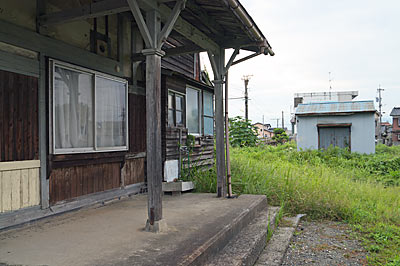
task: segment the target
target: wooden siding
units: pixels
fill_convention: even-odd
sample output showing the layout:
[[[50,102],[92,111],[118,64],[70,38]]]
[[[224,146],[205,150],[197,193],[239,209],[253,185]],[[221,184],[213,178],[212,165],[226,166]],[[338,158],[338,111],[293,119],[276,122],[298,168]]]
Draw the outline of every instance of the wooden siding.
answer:
[[[109,163],[88,165],[68,167],[56,169],[53,170],[50,175],[49,185],[50,201],[51,204],[65,200],[70,199],[89,194],[120,187],[121,177],[121,163],[116,162],[114,163]]]
[[[38,78],[6,71],[0,70],[0,161],[13,161],[34,160],[38,159]]]
[[[124,184],[125,186],[133,184],[145,182],[145,158],[139,158],[135,159],[132,159],[126,160],[123,170],[124,180]]]
[[[5,162],[0,163],[0,213],[9,211],[13,211],[32,206],[39,205],[40,201],[40,190],[39,173],[40,161],[36,160],[32,161]]]
[[[186,146],[187,136],[187,129],[182,129],[182,137],[180,143],[179,134],[179,128],[172,128],[168,127],[166,130],[166,160],[178,160],[181,154],[183,168],[188,167],[188,162],[190,159],[190,166],[193,167],[201,166],[212,167],[214,163],[214,141],[213,137],[203,137],[205,136],[196,137],[194,146],[192,152],[179,152],[179,146]]]
[[[165,87],[167,91],[169,90],[173,90],[177,92],[179,92],[186,95],[186,83],[184,79],[175,77],[166,77],[165,80]]]
[[[141,95],[129,94],[128,105],[129,103],[129,153],[137,153],[146,151],[146,97]]]
[[[184,75],[190,78],[195,78],[194,75],[194,69],[195,65],[194,54],[188,54],[184,55],[167,57],[162,58],[162,64],[161,62],[162,67],[179,73]],[[163,46],[164,49],[182,46],[184,44],[176,39],[170,36],[167,40],[167,41]]]

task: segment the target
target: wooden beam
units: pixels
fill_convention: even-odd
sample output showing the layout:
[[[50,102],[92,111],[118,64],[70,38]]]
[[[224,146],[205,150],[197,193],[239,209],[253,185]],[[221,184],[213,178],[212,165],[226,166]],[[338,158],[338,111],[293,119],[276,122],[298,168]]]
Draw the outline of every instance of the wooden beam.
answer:
[[[174,26],[174,30],[176,31],[202,48],[206,50],[209,50],[213,52],[219,52],[219,45],[213,40],[194,26],[179,16]],[[163,21],[167,21],[171,13],[171,9],[164,5],[160,5],[160,8],[159,8],[162,20]]]
[[[255,52],[257,53],[254,53],[250,55],[243,58],[239,59],[236,61],[235,61],[231,64],[232,66],[240,63],[255,57],[263,53],[259,52]]]
[[[167,38],[171,32],[175,24],[175,23],[179,16],[181,11],[185,8],[185,4],[186,0],[177,0],[173,10],[172,11],[168,19],[158,37],[158,41],[157,46],[160,50]]]
[[[237,55],[239,54],[240,50],[239,48],[236,48],[230,58],[227,64],[224,68],[224,75],[227,75],[229,69],[232,65]]]
[[[216,61],[215,56],[211,51],[207,51],[209,59],[214,75],[214,79],[217,80],[218,80],[218,79],[220,75],[219,68],[218,69]]]
[[[53,39],[39,34],[34,31],[0,20],[0,41],[23,48],[38,52],[44,52],[49,57],[96,70],[112,75],[123,77],[123,71],[119,71],[117,71],[118,67],[121,70],[123,69],[123,65],[112,59],[91,53],[83,49],[70,45],[59,40]]]
[[[68,10],[64,10],[40,16],[39,23],[42,26],[52,25],[57,24],[93,18],[124,12],[130,10],[126,0],[106,0],[102,1],[96,2],[76,8],[73,8]]]
[[[155,40],[157,40],[158,39],[153,40],[153,38],[157,38],[157,36],[151,36],[148,28],[141,12],[138,4],[136,0],[127,0],[128,4],[137,24],[147,48],[151,48],[155,47]]]
[[[180,55],[197,53],[206,51],[204,49],[200,48],[196,45],[189,45],[185,46],[172,48],[170,48],[163,50],[165,52],[165,56],[164,57],[178,56]],[[132,56],[132,60],[135,61],[143,61],[145,60],[145,56],[141,53],[134,53]]]

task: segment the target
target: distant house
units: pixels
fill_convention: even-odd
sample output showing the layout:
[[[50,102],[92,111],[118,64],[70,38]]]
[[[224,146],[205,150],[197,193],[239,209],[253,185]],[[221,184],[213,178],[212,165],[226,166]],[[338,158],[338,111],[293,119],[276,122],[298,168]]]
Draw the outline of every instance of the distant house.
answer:
[[[273,130],[270,129],[272,129],[271,124],[256,123],[252,125],[257,128],[257,133],[259,138],[272,138],[273,134]]]
[[[392,130],[392,141],[393,145],[400,145],[400,107],[394,107],[391,112],[390,115],[393,119]]]
[[[353,152],[370,154],[375,152],[375,124],[374,116],[376,112],[373,101],[350,101],[346,102],[327,102],[299,104],[295,112],[297,128],[297,139],[298,149],[325,149],[332,145],[343,148],[347,147]]]
[[[388,122],[382,122],[380,127],[381,131],[382,144],[389,145],[389,146],[392,145],[392,125]]]

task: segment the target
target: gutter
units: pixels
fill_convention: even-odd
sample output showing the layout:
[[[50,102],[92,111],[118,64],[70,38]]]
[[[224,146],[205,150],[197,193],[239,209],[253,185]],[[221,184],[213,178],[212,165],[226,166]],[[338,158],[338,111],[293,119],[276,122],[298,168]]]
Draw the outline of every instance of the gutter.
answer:
[[[242,6],[237,0],[227,0],[227,2],[232,10],[242,21],[247,28],[250,33],[255,37],[256,41],[260,42],[260,44],[261,52],[265,54],[265,55],[269,54],[272,56],[276,55],[275,54],[266,39],[248,14]]]

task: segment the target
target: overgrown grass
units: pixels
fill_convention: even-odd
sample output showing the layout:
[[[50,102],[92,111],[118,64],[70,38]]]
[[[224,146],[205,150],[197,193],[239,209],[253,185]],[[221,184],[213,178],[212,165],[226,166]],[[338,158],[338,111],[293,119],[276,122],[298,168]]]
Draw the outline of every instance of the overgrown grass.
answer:
[[[364,243],[369,255],[369,262],[373,265],[400,266],[400,196],[399,177],[396,172],[400,170],[400,147],[389,147],[378,146],[376,155],[368,155],[352,154],[344,150],[332,149],[324,152],[318,151],[307,151],[297,152],[294,144],[287,144],[276,147],[266,146],[250,148],[232,148],[231,153],[233,188],[235,193],[256,194],[266,194],[270,205],[284,205],[286,212],[291,214],[306,213],[313,219],[325,219],[346,221],[363,236]],[[216,184],[215,169],[197,174],[195,180],[197,190],[204,192],[215,192]]]

